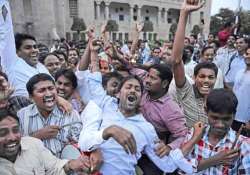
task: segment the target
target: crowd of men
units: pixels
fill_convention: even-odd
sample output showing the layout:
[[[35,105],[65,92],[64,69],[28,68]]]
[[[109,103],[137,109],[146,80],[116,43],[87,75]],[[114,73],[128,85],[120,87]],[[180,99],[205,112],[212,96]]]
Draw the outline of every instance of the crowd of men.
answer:
[[[174,41],[157,42],[157,46],[150,47],[147,41],[139,40],[143,27],[143,23],[137,23],[134,33],[133,40],[122,44],[110,41],[108,32],[105,23],[101,29],[102,37],[95,37],[95,27],[90,27],[87,32],[88,40],[84,51],[81,55],[76,45],[63,39],[50,48],[42,44],[38,44],[34,36],[21,33],[14,34],[8,1],[4,0],[0,2],[0,8],[8,11],[0,18],[0,52],[1,60],[0,83],[0,175],[61,175],[65,174],[120,175],[161,175],[166,174],[241,175],[250,174],[250,56],[250,43],[247,37],[233,35],[233,26],[227,23],[222,31],[218,32],[218,37],[210,33],[206,41],[202,35],[197,36],[193,35],[185,36],[186,25],[189,14],[203,7],[204,3],[197,0],[184,0],[180,13],[178,25]]]

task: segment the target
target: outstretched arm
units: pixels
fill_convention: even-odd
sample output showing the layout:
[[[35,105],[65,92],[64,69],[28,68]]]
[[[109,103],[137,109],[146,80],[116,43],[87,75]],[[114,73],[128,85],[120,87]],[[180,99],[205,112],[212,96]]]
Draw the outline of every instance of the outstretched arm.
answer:
[[[90,45],[93,40],[94,36],[94,28],[92,27],[88,30],[87,34],[89,39],[88,42],[87,46],[83,55],[82,56],[78,65],[78,69],[81,71],[83,71],[87,69],[88,69],[88,68],[90,61],[90,53],[91,53],[90,49]]]
[[[195,11],[201,8],[204,4],[204,1],[203,3],[199,3],[199,0],[185,0],[183,4],[181,9],[180,16],[178,24],[174,42],[173,49],[172,57],[174,66],[173,67],[174,76],[175,80],[176,86],[180,88],[184,86],[185,81],[186,81],[184,68],[184,64],[182,60],[183,51],[184,47],[185,31],[186,26],[187,22],[188,15],[193,11]]]

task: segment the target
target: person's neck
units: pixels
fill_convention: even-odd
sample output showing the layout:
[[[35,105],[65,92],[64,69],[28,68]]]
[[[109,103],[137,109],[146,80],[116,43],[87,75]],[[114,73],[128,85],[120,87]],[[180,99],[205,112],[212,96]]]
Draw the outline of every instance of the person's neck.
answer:
[[[224,135],[218,135],[218,133],[215,133],[210,130],[209,129],[208,135],[208,139],[210,144],[214,145],[214,146],[218,144],[220,140],[221,140],[226,136]]]
[[[136,109],[132,110],[129,110],[123,109],[120,105],[119,108],[120,111],[126,118],[134,116],[137,112],[137,110]]]
[[[246,71],[250,71],[250,65],[247,65]]]
[[[233,47],[235,46],[228,45],[227,44],[227,48],[230,50],[236,49]]]
[[[162,91],[154,93],[150,92],[148,92],[148,93],[150,97],[150,99],[155,100],[156,100],[164,96],[167,92],[167,91],[162,90]]]
[[[42,116],[46,119],[47,119],[52,111],[47,111],[39,109],[38,110]]]
[[[242,56],[244,55],[245,51],[238,51],[239,55]]]

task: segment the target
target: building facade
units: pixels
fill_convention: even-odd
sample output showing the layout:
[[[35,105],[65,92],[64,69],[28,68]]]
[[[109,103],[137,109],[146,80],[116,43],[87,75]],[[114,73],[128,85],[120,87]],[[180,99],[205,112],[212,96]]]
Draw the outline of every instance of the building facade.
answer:
[[[35,35],[38,41],[47,44],[51,44],[52,39],[61,38],[63,37],[71,40],[79,37],[78,33],[70,30],[75,17],[83,19],[86,25],[86,26],[95,25],[97,35],[99,35],[101,25],[107,20],[111,19],[116,21],[119,27],[119,31],[110,33],[111,40],[128,40],[132,39],[132,32],[136,22],[139,21],[151,21],[153,24],[153,31],[144,33],[141,37],[144,39],[152,40],[161,39],[169,39],[172,35],[170,31],[178,21],[180,9],[183,0],[9,0],[12,11],[13,24],[15,32],[23,32]],[[191,14],[188,21],[188,25],[187,34],[190,33],[195,25],[200,25],[201,20],[205,21],[204,33],[208,34],[209,30],[211,6],[212,0],[207,0],[205,6],[198,11]],[[80,37],[85,40],[85,34],[81,31]]]

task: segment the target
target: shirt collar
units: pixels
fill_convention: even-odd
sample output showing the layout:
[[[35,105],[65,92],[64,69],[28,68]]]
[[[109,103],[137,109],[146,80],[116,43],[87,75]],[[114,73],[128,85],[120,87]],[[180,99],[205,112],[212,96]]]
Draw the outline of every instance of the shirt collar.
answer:
[[[145,120],[145,119],[141,113],[139,114],[137,114],[131,117],[127,117],[126,119],[132,121],[138,121],[136,122],[140,121],[144,122]]]
[[[49,116],[53,116],[51,115],[58,117],[64,117],[63,113],[62,112],[58,107],[56,104],[53,110],[50,114]],[[37,105],[33,104],[32,105],[31,109],[31,113],[30,117],[35,117],[40,115],[41,116],[42,116],[37,107]],[[60,113],[63,115],[58,115],[58,113]]]
[[[223,139],[220,140],[215,147],[219,147],[225,145],[227,143],[231,143],[229,142],[233,143],[235,141],[236,135],[235,131],[234,131],[230,128],[229,130]],[[207,143],[209,143],[208,138],[208,134],[210,127],[211,126],[208,126],[205,131],[205,134],[203,136],[203,140]]]
[[[152,100],[150,97],[149,93],[147,91],[146,94],[146,98],[151,101],[159,102],[159,103],[163,104],[171,98],[168,94],[166,91],[166,94],[161,97],[157,99]]]

